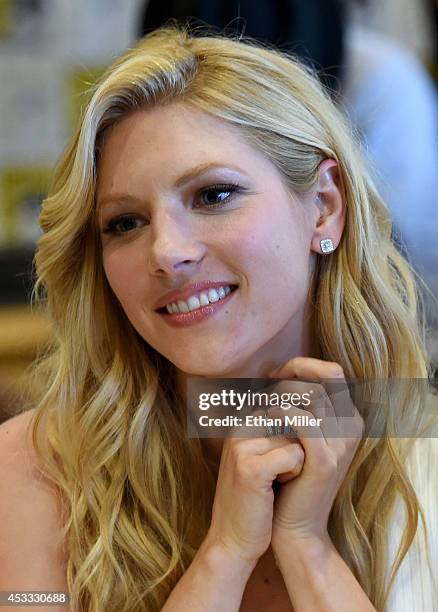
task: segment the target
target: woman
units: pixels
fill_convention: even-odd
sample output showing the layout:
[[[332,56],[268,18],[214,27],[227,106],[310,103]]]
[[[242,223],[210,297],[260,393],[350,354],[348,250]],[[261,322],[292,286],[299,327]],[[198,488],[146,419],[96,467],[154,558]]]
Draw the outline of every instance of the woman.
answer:
[[[416,290],[409,267],[390,242],[391,225],[387,211],[366,174],[348,128],[311,73],[281,53],[221,37],[193,38],[183,30],[167,28],[151,33],[110,68],[96,88],[76,134],[60,162],[39,220],[44,233],[38,242],[36,293],[46,305],[55,330],[54,345],[35,373],[45,384],[32,419],[34,463],[56,495],[62,540],[53,540],[58,520],[50,510],[51,543],[35,546],[53,584],[69,589],[73,610],[367,610],[401,609],[400,598],[408,599],[400,581],[387,598],[402,561],[417,544],[425,559],[428,540],[420,538],[423,513],[408,457],[425,457],[433,469],[432,439],[413,440],[421,430],[414,416],[424,411],[425,392],[417,386],[392,394],[385,411],[354,412],[354,436],[325,438],[323,424],[316,439],[297,427],[299,443],[285,435],[201,440],[186,437],[185,395],[188,378],[272,378],[288,380],[427,378],[428,366],[418,322]],[[14,577],[26,563],[23,543],[6,569]],[[424,567],[420,589],[427,602],[433,595],[432,577]],[[403,529],[387,538],[397,502],[406,515],[398,519]],[[2,440],[11,453],[21,437],[2,427]],[[8,529],[2,526],[3,552],[8,554]],[[38,530],[49,533],[44,511]],[[11,500],[6,525],[15,525]],[[28,573],[38,588],[53,588]],[[315,416],[317,406],[295,412]]]

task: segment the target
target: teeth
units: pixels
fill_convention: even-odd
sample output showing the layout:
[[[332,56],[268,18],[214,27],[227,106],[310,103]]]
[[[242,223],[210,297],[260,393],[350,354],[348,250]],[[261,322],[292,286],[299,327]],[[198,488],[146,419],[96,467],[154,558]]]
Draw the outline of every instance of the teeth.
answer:
[[[209,304],[210,303],[208,297],[207,293],[204,293],[204,292],[200,294],[200,298],[199,299],[201,306],[204,306]]]
[[[174,303],[170,304],[168,304],[167,303],[166,308],[168,312],[168,313],[172,314],[173,313],[178,313],[179,311],[178,306]]]
[[[185,313],[189,312],[189,308],[186,302],[182,300],[178,300],[177,303],[179,310],[180,313]]]
[[[187,304],[190,311],[192,311],[200,307],[201,306],[200,301],[196,296],[192,296],[187,300]]]
[[[216,302],[220,299],[217,291],[215,290],[217,289],[210,289],[208,293],[209,301],[212,302]]]
[[[166,305],[167,312],[170,314],[175,313],[186,313],[197,309],[210,303],[213,303],[225,298],[231,291],[230,286],[220,286],[217,290],[213,288],[202,292],[198,295],[191,296],[186,300],[179,300],[176,302]]]

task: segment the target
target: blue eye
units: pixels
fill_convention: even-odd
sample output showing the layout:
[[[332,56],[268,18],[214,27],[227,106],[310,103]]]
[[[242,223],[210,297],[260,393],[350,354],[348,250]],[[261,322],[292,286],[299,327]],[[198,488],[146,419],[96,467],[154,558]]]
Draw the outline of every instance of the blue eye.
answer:
[[[204,190],[200,194],[201,198],[204,204],[208,208],[215,208],[223,205],[229,201],[233,193],[239,192],[241,189],[239,185],[235,184],[225,184],[221,185],[215,185],[211,186]],[[217,196],[220,196],[218,202],[217,200]],[[213,196],[211,200],[209,196]],[[224,198],[224,194],[226,194]]]
[[[110,220],[104,230],[102,230],[103,233],[112,234],[110,233],[122,234],[127,233],[133,229],[137,229],[137,226],[132,227],[132,222],[139,221],[133,215],[125,214]],[[124,229],[116,229],[123,224],[125,224]]]
[[[245,190],[237,184],[222,184],[220,185],[214,185],[202,190],[198,193],[197,199],[201,200],[201,205],[195,205],[194,208],[199,208],[212,209],[226,206],[232,198],[234,194]],[[138,228],[136,222],[142,220],[131,214],[124,214],[110,220],[102,231],[103,234],[114,234],[119,235],[126,234]]]

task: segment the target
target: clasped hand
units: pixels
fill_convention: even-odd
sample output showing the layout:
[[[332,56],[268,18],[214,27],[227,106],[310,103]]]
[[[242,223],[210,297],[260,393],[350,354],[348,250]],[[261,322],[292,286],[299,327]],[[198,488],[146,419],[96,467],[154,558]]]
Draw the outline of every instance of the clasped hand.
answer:
[[[207,537],[208,542],[220,545],[233,555],[248,564],[254,564],[271,544],[274,551],[286,542],[288,546],[305,539],[328,541],[327,525],[330,512],[337,493],[353,459],[363,433],[363,420],[350,398],[343,371],[339,364],[306,357],[295,357],[269,375],[278,381],[277,387],[291,392],[291,380],[294,392],[299,384],[301,392],[312,390],[312,400],[306,409],[292,407],[285,411],[281,408],[269,409],[269,416],[298,416],[321,420],[319,425],[294,425],[296,437],[283,436],[246,438],[232,437],[226,438],[223,446],[210,527]],[[339,381],[342,391],[329,395],[322,382],[331,379]],[[274,499],[272,483],[276,479],[282,484]]]
[[[322,384],[309,383],[312,401],[306,409],[292,407],[286,411],[280,410],[270,411],[274,417],[281,411],[289,416],[298,415],[311,417],[314,421],[320,418],[319,425],[303,426],[298,425],[294,426],[299,442],[304,452],[304,459],[301,471],[297,476],[280,475],[276,477],[282,484],[275,500],[273,521],[272,542],[274,547],[283,539],[290,541],[297,539],[316,538],[324,540],[328,538],[327,525],[330,512],[337,493],[347,473],[360,442],[363,433],[364,423],[356,407],[351,400],[342,369],[338,364],[310,358],[296,357],[270,375],[278,380],[309,379],[320,382],[330,379],[339,379],[340,384],[336,386],[336,393],[329,395]],[[300,389],[306,390],[305,382]]]

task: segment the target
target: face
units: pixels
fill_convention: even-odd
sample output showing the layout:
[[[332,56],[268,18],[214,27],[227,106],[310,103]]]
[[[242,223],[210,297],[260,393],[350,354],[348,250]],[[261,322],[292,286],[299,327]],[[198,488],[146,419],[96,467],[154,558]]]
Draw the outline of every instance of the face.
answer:
[[[290,195],[276,167],[232,126],[212,116],[179,103],[133,113],[112,127],[106,135],[98,168],[96,202],[104,268],[109,284],[134,328],[153,347],[185,374],[216,377],[255,376],[297,354],[306,354],[308,341],[307,302],[314,256],[310,246],[318,209]],[[193,310],[190,315],[170,315],[157,311],[157,303],[178,301],[165,296],[171,291],[206,281],[238,288],[209,306]],[[187,297],[208,293],[209,289],[190,288]]]

